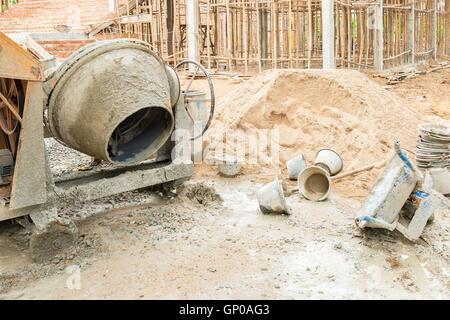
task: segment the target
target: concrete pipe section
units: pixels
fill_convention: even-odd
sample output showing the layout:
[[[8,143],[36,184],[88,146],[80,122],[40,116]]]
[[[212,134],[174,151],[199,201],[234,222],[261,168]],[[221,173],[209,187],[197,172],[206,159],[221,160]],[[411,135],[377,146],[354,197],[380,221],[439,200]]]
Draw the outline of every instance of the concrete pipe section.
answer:
[[[53,88],[49,95],[48,104],[48,125],[55,138],[72,148],[100,160],[104,160],[119,164],[133,164],[146,160],[158,151],[170,137],[174,129],[174,117],[172,108],[179,96],[170,85],[178,81],[159,57],[142,42],[135,40],[123,40],[101,41],[85,47],[74,53],[58,70],[52,78]]]

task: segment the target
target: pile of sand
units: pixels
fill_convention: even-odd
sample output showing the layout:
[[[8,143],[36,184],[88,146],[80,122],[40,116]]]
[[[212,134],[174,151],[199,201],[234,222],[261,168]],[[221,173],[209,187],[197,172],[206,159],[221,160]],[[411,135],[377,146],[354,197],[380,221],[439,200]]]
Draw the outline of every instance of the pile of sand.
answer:
[[[414,150],[417,134],[417,128],[420,121],[420,114],[409,108],[402,99],[384,89],[363,74],[352,70],[271,70],[263,73],[244,84],[239,89],[220,100],[218,104],[216,117],[209,134],[230,130],[279,129],[281,167],[285,169],[285,162],[301,153],[311,162],[320,148],[330,148],[341,154],[344,160],[344,172],[356,169],[391,158],[394,140],[400,140],[403,148]],[[380,168],[341,180],[336,184],[335,190],[348,196],[365,196],[380,172]],[[265,164],[251,165],[251,171],[256,174]]]

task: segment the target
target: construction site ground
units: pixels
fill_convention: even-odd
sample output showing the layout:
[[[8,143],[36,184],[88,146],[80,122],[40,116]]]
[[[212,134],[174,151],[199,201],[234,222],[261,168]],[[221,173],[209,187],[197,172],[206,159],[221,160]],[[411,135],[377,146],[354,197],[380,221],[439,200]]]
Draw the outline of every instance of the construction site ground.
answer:
[[[91,202],[68,206],[61,204],[60,213],[75,220],[79,230],[79,238],[77,247],[45,264],[34,263],[27,248],[31,230],[10,222],[0,222],[0,299],[423,299],[448,299],[450,290],[448,239],[449,211],[442,207],[436,212],[434,221],[428,225],[418,243],[409,242],[400,233],[380,229],[360,231],[354,224],[354,217],[365,194],[346,191],[351,179],[336,183],[335,190],[327,201],[317,203],[302,199],[294,192],[286,196],[293,215],[264,215],[259,211],[255,193],[258,188],[273,178],[273,171],[269,168],[253,173],[247,169],[237,178],[225,178],[218,175],[216,166],[209,167],[203,164],[196,168],[196,174],[191,180],[175,190],[151,188]],[[372,78],[387,90],[397,94],[407,104],[424,115],[450,120],[450,68],[415,77],[399,84],[386,86],[386,78]],[[89,161],[89,157],[74,152],[49,139],[47,145],[54,170],[63,165],[57,155],[65,154],[75,165]],[[215,79],[216,95],[220,98],[242,86],[239,81]],[[289,182],[290,189],[295,188],[295,183]]]

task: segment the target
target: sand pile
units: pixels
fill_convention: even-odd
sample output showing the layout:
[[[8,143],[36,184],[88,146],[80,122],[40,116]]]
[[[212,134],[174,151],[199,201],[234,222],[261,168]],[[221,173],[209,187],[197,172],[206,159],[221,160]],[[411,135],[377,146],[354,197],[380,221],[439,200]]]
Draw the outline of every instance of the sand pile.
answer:
[[[302,152],[308,161],[312,162],[317,151],[322,148],[330,148],[340,153],[344,160],[344,171],[355,169],[390,158],[393,150],[392,146],[395,140],[400,140],[404,149],[413,150],[417,139],[417,128],[420,121],[420,114],[409,108],[402,99],[384,89],[363,74],[352,70],[275,70],[265,72],[246,83],[238,90],[221,99],[219,103],[216,118],[210,131],[212,134],[223,131],[241,129],[245,131],[259,129],[279,129],[281,166],[285,168],[285,162]],[[336,186],[335,191],[342,191],[348,196],[365,196],[378,176],[380,168],[341,180]],[[263,164],[251,165],[251,170],[255,173],[267,166]]]

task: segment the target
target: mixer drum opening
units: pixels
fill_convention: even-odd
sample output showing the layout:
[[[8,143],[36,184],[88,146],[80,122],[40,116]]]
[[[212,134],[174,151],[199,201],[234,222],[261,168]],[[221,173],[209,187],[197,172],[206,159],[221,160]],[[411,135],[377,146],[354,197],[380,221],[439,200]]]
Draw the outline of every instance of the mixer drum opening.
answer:
[[[117,127],[113,132],[109,140],[108,147],[108,154],[111,160],[118,163],[123,162],[125,163],[136,158],[141,158],[146,155],[156,152],[161,145],[167,141],[172,129],[171,115],[166,109],[159,107],[149,107],[140,110],[128,117],[123,121]]]

